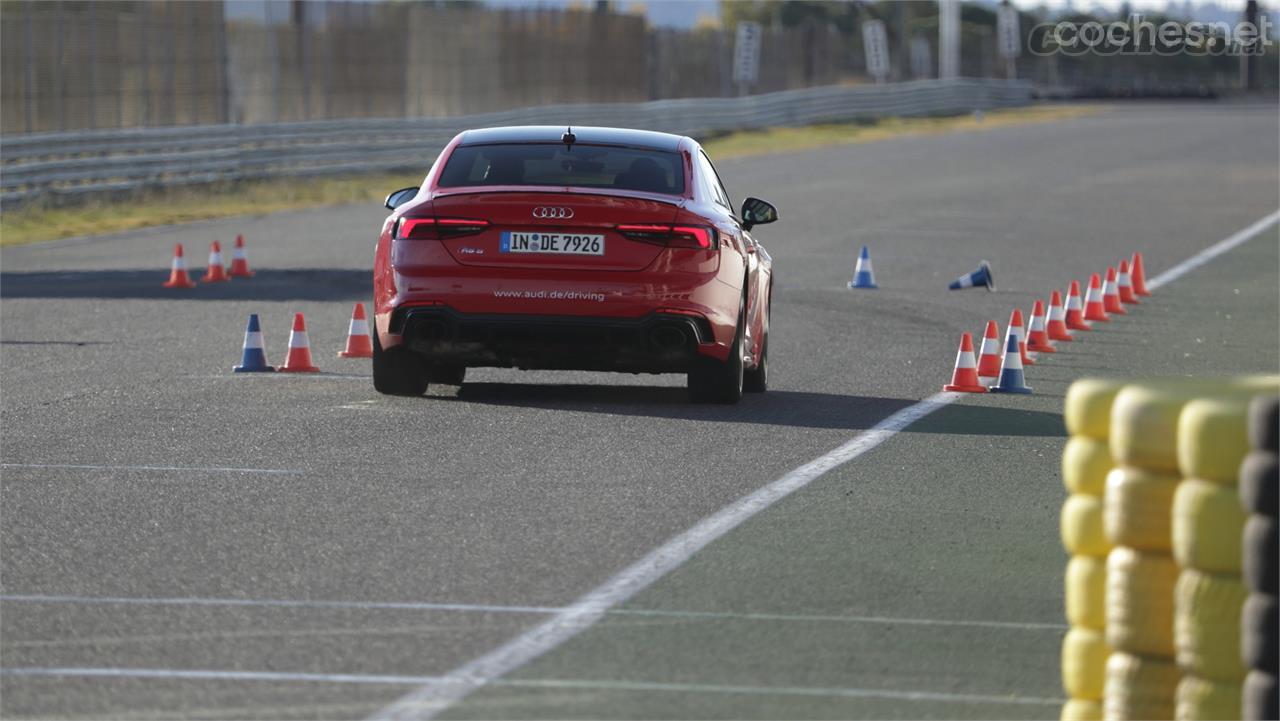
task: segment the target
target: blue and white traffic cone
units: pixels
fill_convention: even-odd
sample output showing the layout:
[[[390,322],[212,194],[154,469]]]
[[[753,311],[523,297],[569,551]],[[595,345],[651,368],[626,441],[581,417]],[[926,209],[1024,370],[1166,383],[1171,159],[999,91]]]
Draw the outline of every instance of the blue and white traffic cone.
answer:
[[[233,367],[233,371],[238,373],[255,372],[272,372],[277,370],[267,363],[258,314],[250,314],[248,320],[243,346],[242,364]]]
[[[989,292],[995,290],[994,281],[990,266],[987,261],[983,260],[978,268],[974,271],[961,276],[954,281],[949,285],[949,289],[953,290],[981,286],[985,286]]]
[[[873,289],[879,288],[874,279],[874,274],[867,246],[863,246],[856,263],[855,272],[852,280],[847,284],[850,289],[862,288]]]
[[[1010,393],[1029,394],[1033,391],[1025,385],[1024,375],[1019,344],[1019,336],[1011,326],[1007,334],[1002,362],[1000,379],[997,385],[989,390],[999,393]]]

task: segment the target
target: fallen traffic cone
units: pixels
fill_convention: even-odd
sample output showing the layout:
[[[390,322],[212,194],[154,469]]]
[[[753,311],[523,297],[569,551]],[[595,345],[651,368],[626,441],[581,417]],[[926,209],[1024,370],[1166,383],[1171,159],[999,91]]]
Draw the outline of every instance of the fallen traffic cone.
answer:
[[[989,292],[995,290],[993,277],[989,263],[983,259],[980,264],[977,270],[959,277],[949,285],[949,290],[954,290],[972,287],[985,286]]]
[[[226,270],[222,258],[220,244],[217,240],[212,242],[209,256],[207,269],[205,274],[201,279],[202,282],[220,282],[229,281],[230,277],[226,274]]]
[[[1022,365],[1033,365],[1034,361],[1030,357],[1027,352],[1026,343],[1026,333],[1024,325],[1023,316],[1020,309],[1016,309],[1012,311],[1007,332],[1012,333],[1018,338],[1018,348]]]
[[[272,372],[277,370],[267,363],[262,335],[259,322],[259,317],[256,313],[249,316],[243,344],[242,360],[240,365],[233,367],[233,371],[238,373],[255,372]]]
[[[1047,325],[1047,333],[1049,338],[1054,341],[1070,342],[1074,340],[1070,334],[1065,322],[1066,312],[1062,304],[1060,291],[1054,290],[1051,294]]]
[[[1070,284],[1066,310],[1066,326],[1072,330],[1091,330],[1091,326],[1084,319],[1080,293],[1079,281],[1072,280]]]
[[[943,391],[973,392],[978,393],[986,392],[987,388],[982,385],[977,373],[971,334],[965,331],[962,335],[960,347],[957,356],[951,382],[943,387]]]
[[[1006,340],[999,381],[995,387],[991,388],[991,392],[1028,394],[1033,391],[1026,386],[1017,337],[1011,327]]]
[[[289,341],[288,352],[285,365],[278,369],[283,372],[319,372],[319,368],[313,365],[303,313],[296,313]]]
[[[1103,286],[1104,290],[1103,292],[1104,308],[1107,313],[1111,315],[1124,315],[1128,313],[1122,307],[1118,290],[1116,269],[1110,266],[1107,271],[1106,279]]]
[[[990,320],[986,327],[980,351],[977,372],[981,384],[989,387],[998,381],[1000,370],[1000,343],[998,335],[998,326],[994,320]]]
[[[247,258],[244,247],[244,238],[242,234],[237,234],[233,249],[231,269],[228,274],[232,277],[251,277],[255,274],[249,268]]]
[[[867,246],[863,246],[856,263],[855,272],[852,280],[847,284],[850,289],[861,288],[875,289],[879,288],[874,279],[874,274]]]
[[[363,303],[357,302],[354,307],[352,317],[350,321],[347,341],[345,350],[339,352],[337,356],[347,358],[372,358],[372,345],[369,326],[366,317]]]
[[[1132,285],[1129,262],[1121,259],[1117,276],[1117,285],[1120,302],[1128,304],[1139,304],[1140,302],[1136,296]]]
[[[174,254],[171,265],[171,274],[169,280],[161,285],[162,287],[169,288],[190,288],[195,287],[196,283],[191,280],[187,272],[185,264],[183,247],[180,243],[176,244]]]
[[[1150,296],[1151,294],[1147,288],[1145,278],[1145,271],[1141,252],[1135,252],[1131,266],[1131,279],[1134,291],[1139,296]]]
[[[1104,306],[1103,295],[1099,274],[1095,273],[1090,276],[1090,283],[1085,300],[1084,319],[1090,321],[1109,322]]]
[[[1049,353],[1057,352],[1050,343],[1046,328],[1046,320],[1043,302],[1037,298],[1034,302],[1029,324],[1027,347],[1030,351]]]

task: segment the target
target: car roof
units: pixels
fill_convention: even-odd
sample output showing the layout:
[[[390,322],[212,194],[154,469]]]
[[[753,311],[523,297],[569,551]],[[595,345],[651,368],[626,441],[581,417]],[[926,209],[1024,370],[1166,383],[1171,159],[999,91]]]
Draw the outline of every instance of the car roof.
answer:
[[[653,131],[618,128],[586,126],[571,126],[577,143],[588,144],[613,145],[646,148],[673,152],[679,150],[681,143],[686,139],[682,136]],[[530,143],[561,142],[562,135],[569,129],[564,126],[536,126],[530,125],[468,130],[460,135],[458,145],[467,145],[507,143]]]

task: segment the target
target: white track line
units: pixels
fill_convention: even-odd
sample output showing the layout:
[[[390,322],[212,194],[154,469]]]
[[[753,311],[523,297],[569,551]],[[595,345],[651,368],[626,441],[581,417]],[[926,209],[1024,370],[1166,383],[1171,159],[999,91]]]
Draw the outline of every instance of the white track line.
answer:
[[[760,512],[820,476],[868,452],[918,420],[956,400],[960,393],[940,393],[900,410],[843,445],[724,508],[670,540],[585,595],[553,617],[490,652],[455,669],[447,675],[428,682],[371,717],[380,720],[428,719],[476,690],[544,654],[596,623],[608,610],[624,602],[688,560],[701,549]],[[1254,224],[1204,250],[1149,282],[1157,288],[1239,245],[1276,222],[1280,215],[1279,209]]]
[[[624,602],[745,521],[822,475],[868,452],[911,424],[955,400],[958,393],[939,393],[893,414],[863,433],[830,452],[788,473],[781,478],[736,501],[668,541],[539,625],[492,651],[477,658],[446,675],[428,682],[372,717],[376,719],[427,719],[478,688],[499,678],[547,652],[593,625],[610,609]]]
[[[285,475],[300,474],[304,471],[289,469],[270,469],[248,468],[218,467],[189,467],[167,466],[131,465],[98,465],[64,464],[8,463],[0,463],[0,468],[57,469],[88,470],[127,471],[197,472],[218,473],[264,474],[280,474]]]
[[[1054,706],[1062,704],[1064,699],[1055,699],[1006,695],[962,694],[855,688],[743,686],[579,679],[497,679],[494,684],[513,687],[736,694],[858,698],[881,698],[905,701],[1018,705]],[[0,676],[25,677],[55,677],[146,678],[168,680],[214,680],[411,685],[438,681],[440,677],[422,676],[336,674],[250,671],[74,667],[52,668],[17,667],[0,669]]]
[[[1169,283],[1245,242],[1280,220],[1280,210],[1277,210],[1246,228],[1226,238],[1169,269],[1147,282],[1149,288],[1154,289]]]
[[[551,615],[564,612],[567,607],[413,602],[337,601],[319,600],[206,598],[196,597],[124,597],[39,594],[0,594],[0,602],[19,603],[52,603],[102,605],[152,605],[328,609],[527,614]],[[1052,623],[973,620],[954,620],[852,615],[821,615],[696,611],[673,609],[609,609],[608,615],[665,618],[679,620],[795,622],[960,627],[1019,630],[1041,630],[1062,631],[1068,629],[1066,624]]]

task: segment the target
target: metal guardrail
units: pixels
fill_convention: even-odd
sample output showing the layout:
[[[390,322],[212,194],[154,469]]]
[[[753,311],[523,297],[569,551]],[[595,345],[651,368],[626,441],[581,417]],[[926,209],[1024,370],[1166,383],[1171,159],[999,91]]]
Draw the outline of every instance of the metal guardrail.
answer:
[[[877,86],[832,86],[733,98],[678,99],[629,104],[587,104],[546,106],[447,118],[377,119],[255,125],[193,126],[18,135],[0,138],[0,203],[8,206],[35,199],[80,196],[178,185],[283,177],[416,169],[425,172],[441,147],[462,129],[519,124],[624,126],[698,136],[727,131],[777,126],[794,126],[870,117],[950,114],[1030,104],[1033,86],[1020,82],[966,79],[951,81],[928,80]]]

